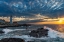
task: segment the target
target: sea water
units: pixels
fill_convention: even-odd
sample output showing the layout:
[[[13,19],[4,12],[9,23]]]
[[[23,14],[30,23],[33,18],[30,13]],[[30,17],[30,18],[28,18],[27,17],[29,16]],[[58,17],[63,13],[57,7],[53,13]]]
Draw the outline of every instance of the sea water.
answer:
[[[0,40],[4,38],[20,38],[25,40],[25,42],[29,41],[38,42],[64,42],[64,33],[59,32],[54,30],[50,28],[46,28],[49,30],[48,33],[48,37],[43,37],[43,36],[39,38],[34,37],[30,37],[30,35],[28,35],[30,32],[30,30],[27,30],[22,28],[21,30],[21,28],[17,28],[13,29],[11,26],[10,28],[6,29],[8,28],[2,29],[0,29],[6,33],[0,34]]]

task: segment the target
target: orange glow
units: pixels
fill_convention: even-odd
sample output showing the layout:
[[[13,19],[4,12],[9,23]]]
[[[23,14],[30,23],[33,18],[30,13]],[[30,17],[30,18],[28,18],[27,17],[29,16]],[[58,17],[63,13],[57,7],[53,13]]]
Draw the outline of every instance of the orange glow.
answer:
[[[63,23],[63,20],[59,20],[58,23],[61,24]]]
[[[64,24],[64,18],[57,18],[59,19],[58,23],[60,24]]]
[[[28,18],[30,17],[13,17],[13,21],[24,21],[28,20],[32,22],[32,23],[29,24],[64,24],[64,18],[49,18],[49,17],[38,14],[39,15],[35,15],[35,19],[34,17]],[[0,19],[4,19],[4,20],[9,22],[10,21],[9,17],[0,17]],[[37,22],[33,23],[32,20],[38,20],[36,21],[41,20],[43,22]]]
[[[46,24],[64,24],[64,18],[59,18],[57,19],[48,19],[47,21],[43,22],[31,23],[34,24],[41,24],[39,25]],[[57,21],[56,22],[56,20],[57,20]]]
[[[64,24],[64,22],[60,21],[59,22],[57,21],[53,21],[49,22],[38,22],[34,24]]]
[[[62,23],[64,21],[60,20],[59,19],[59,23]]]
[[[64,25],[58,25],[58,26],[57,30],[64,33]]]
[[[63,32],[64,32],[64,28],[58,28],[58,31]]]

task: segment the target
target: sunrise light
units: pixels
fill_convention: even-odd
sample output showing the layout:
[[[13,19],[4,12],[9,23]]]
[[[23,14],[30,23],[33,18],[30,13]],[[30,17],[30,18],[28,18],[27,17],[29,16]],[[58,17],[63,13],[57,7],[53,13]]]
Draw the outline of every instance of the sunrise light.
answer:
[[[64,20],[59,20],[59,23],[62,23],[63,21]]]
[[[60,24],[64,24],[64,18],[58,18],[59,21],[57,22]]]

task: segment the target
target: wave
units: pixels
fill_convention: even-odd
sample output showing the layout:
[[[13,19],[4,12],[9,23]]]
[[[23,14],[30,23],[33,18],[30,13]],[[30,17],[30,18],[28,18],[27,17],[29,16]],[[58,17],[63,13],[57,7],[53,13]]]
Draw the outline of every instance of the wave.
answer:
[[[48,38],[55,38],[59,37],[60,38],[64,38],[64,33],[59,32],[54,30],[50,28],[45,28],[49,30],[48,33],[48,37],[46,38],[50,37]],[[25,29],[17,29],[11,30],[13,29],[6,29],[8,28],[1,30],[5,32],[4,34],[6,34],[10,32],[22,30],[27,30]],[[26,35],[22,35],[21,37],[30,38],[32,38],[30,36]],[[20,37],[20,36],[17,35],[16,37]],[[42,38],[42,37],[41,36],[41,38]]]
[[[64,33],[59,32],[54,30],[50,28],[45,28],[49,30],[48,32],[48,36],[51,38],[55,38],[59,37],[60,38],[64,38],[63,34],[64,36]]]
[[[7,33],[19,30],[27,30],[25,29],[17,29],[11,30],[13,29],[6,29],[8,28],[1,30],[6,33],[3,34],[7,34]]]

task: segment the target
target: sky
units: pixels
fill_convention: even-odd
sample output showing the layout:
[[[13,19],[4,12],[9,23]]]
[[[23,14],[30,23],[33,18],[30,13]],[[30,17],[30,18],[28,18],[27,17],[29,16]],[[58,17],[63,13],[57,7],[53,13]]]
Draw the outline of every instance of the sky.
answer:
[[[64,16],[64,0],[0,0],[0,16],[2,16],[2,17],[0,17],[0,20],[1,18],[4,18],[5,20],[9,21],[9,17],[8,16],[11,16],[12,15],[13,17],[16,17],[16,18],[13,18],[13,21],[28,21],[29,20],[29,22],[38,22],[39,23],[39,22],[45,21],[45,20],[48,21],[48,20],[45,19],[50,19],[51,18],[51,19],[54,18],[53,20],[56,19],[55,21],[58,20],[57,17],[63,17]],[[7,16],[7,17],[4,17],[4,16]],[[59,20],[60,21],[60,20]],[[47,22],[48,23],[48,22]],[[55,22],[54,23],[55,23]]]
[[[64,0],[0,0],[0,16],[7,16],[11,15],[22,16],[29,16],[33,14],[39,14],[39,13],[43,15],[52,16],[54,17],[58,15],[56,14],[63,15],[64,13]]]

